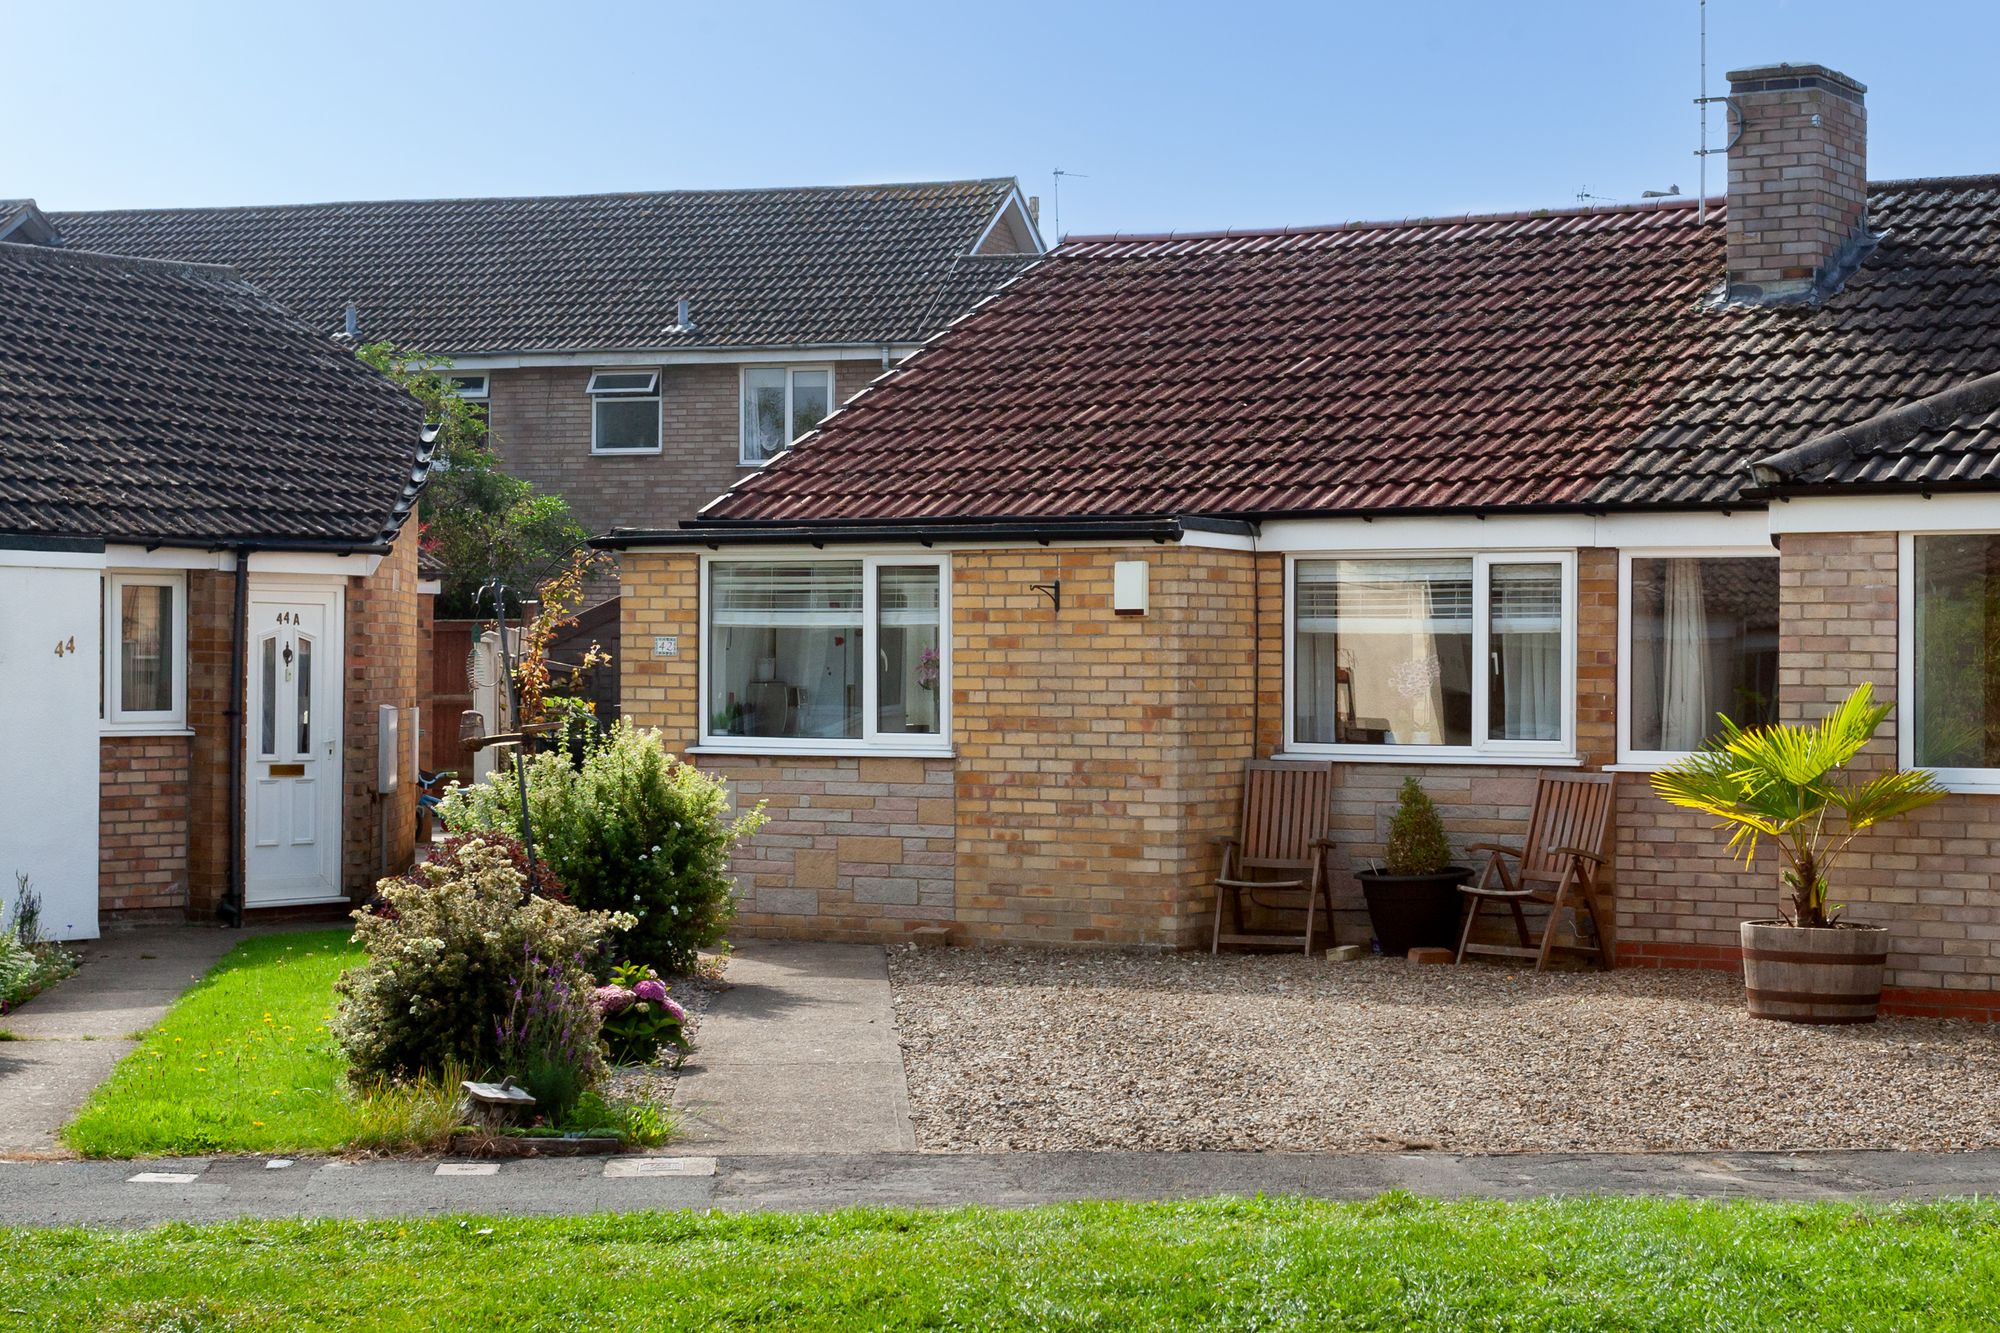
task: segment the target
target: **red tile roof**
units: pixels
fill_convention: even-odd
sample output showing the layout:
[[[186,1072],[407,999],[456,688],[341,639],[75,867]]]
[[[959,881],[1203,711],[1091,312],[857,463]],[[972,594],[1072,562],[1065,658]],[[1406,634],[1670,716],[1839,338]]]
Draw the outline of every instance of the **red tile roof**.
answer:
[[[820,522],[1175,515],[1262,517],[1287,514],[1726,505],[1751,485],[1749,461],[2000,368],[2000,177],[1872,185],[1871,223],[1885,238],[1843,292],[1816,308],[1717,308],[1724,267],[1722,209],[1700,224],[1692,203],[1266,232],[1071,239],[704,513],[703,521]]]

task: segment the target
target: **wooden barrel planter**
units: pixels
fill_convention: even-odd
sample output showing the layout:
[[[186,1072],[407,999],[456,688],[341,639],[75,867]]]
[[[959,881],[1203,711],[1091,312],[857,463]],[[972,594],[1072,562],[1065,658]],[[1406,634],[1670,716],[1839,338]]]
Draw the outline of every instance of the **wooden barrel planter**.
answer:
[[[1877,1016],[1888,948],[1888,930],[1877,926],[1845,925],[1834,928],[1801,928],[1779,921],[1749,921],[1740,924],[1748,1012],[1753,1017],[1810,1024],[1849,1024],[1874,1022]]]

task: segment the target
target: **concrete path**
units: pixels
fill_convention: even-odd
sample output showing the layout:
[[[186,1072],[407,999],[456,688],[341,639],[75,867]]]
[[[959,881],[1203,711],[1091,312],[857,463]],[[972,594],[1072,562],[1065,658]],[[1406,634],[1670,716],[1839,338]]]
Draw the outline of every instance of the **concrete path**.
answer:
[[[706,1155],[833,1152],[850,1153],[913,1151],[916,1147],[884,953],[880,946],[748,941],[734,951],[725,974],[732,988],[719,995],[702,1021],[696,1051],[676,1083],[674,1098],[685,1136],[675,1146]]]
[[[1963,1154],[1860,1152],[1812,1154],[1604,1155],[1461,1157],[1435,1154],[1025,1153],[980,1155],[886,1154],[551,1159],[492,1163],[409,1161],[336,1162],[247,1159],[0,1163],[0,1225],[142,1226],[170,1220],[211,1221],[243,1217],[400,1217],[467,1212],[500,1215],[566,1215],[660,1209],[816,1211],[852,1205],[941,1206],[984,1204],[1015,1206],[1088,1199],[1140,1200],[1264,1194],[1363,1200],[1395,1187],[1430,1196],[1519,1198],[1590,1193],[1791,1200],[1917,1199],[2000,1191],[2000,1150]]]
[[[0,1156],[45,1155],[59,1152],[56,1132],[135,1043],[130,1037],[156,1023],[170,1003],[245,935],[241,932],[201,926],[160,925],[114,930],[98,940],[74,945],[81,961],[74,975],[0,1020],[0,1025],[22,1040],[0,1042]]]

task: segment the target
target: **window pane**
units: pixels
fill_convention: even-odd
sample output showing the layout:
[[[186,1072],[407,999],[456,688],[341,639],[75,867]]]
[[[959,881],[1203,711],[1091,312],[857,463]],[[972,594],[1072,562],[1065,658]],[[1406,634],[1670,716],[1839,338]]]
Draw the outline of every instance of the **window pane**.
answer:
[[[779,369],[753,369],[744,372],[742,414],[743,459],[755,461],[766,460],[781,452],[790,440],[786,430],[786,372]]]
[[[277,676],[277,641],[275,635],[263,639],[261,657],[260,755],[270,755],[276,752],[276,703],[278,683]]]
[[[124,712],[168,712],[173,709],[174,687],[171,648],[174,637],[173,589],[167,586],[126,584],[121,589],[120,700]]]
[[[1471,744],[1472,562],[1464,559],[1300,561],[1296,567],[1294,664],[1295,736],[1300,742],[1321,743],[1466,746]]]
[[[484,375],[468,375],[450,376],[450,381],[456,393],[465,398],[485,398],[488,392],[488,378]]]
[[[599,372],[594,374],[587,387],[587,391],[594,394],[605,393],[653,393],[657,381],[655,372]]]
[[[303,635],[298,639],[296,668],[297,730],[298,734],[297,753],[306,756],[311,750],[312,639]]]
[[[1562,737],[1562,568],[1555,564],[1496,564],[1490,568],[1489,611],[1490,696],[1487,729],[1489,739],[1516,741],[1559,741]]]
[[[830,372],[821,370],[793,372],[793,394],[790,438],[795,439],[817,426],[830,412]]]
[[[1719,732],[1718,715],[1725,715],[1745,728],[1768,724],[1776,719],[1779,583],[1776,558],[1636,558],[1631,562],[1630,745],[1637,751],[1689,752]]]
[[[709,734],[810,738],[859,738],[862,734],[862,567],[859,561],[802,564],[718,563],[711,566]]]
[[[595,447],[600,450],[653,450],[660,445],[660,405],[657,400],[623,400],[615,399],[598,399],[593,406],[595,417]]]
[[[878,572],[878,641],[880,674],[877,693],[877,730],[884,733],[938,734],[941,725],[940,692],[944,687],[940,649],[940,571],[936,566],[882,567]]]
[[[2000,768],[2000,534],[1915,537],[1914,603],[1915,761],[1919,766],[1953,768]]]

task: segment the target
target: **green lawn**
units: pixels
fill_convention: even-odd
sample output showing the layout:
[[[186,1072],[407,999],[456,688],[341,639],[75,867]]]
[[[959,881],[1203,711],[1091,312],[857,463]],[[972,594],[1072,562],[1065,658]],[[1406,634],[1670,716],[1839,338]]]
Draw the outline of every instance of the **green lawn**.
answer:
[[[254,937],[239,944],[169,1010],[64,1130],[65,1142],[89,1156],[338,1150],[368,1131],[381,1114],[343,1091],[344,1060],[325,1026],[335,1007],[332,984],[342,971],[366,959],[344,928]]]
[[[592,1329],[1152,1328],[1862,1329],[1991,1329],[2000,1292],[2000,1205],[1957,1203],[1888,1209],[1617,1200],[1441,1203],[1388,1195],[1367,1205],[1274,1200],[934,1212],[857,1211],[824,1216],[651,1214],[571,1219],[173,1224],[137,1234],[69,1229],[0,1233],[0,1328],[67,1329]]]

